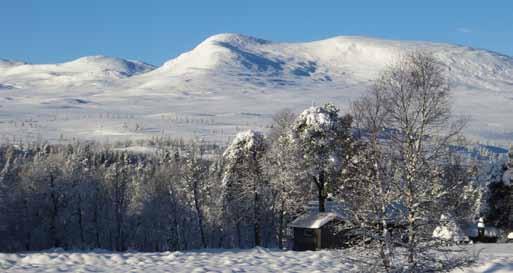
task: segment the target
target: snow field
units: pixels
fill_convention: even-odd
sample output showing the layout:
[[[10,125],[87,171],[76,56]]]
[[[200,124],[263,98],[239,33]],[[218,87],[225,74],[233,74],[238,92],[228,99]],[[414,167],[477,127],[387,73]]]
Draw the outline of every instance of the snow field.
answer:
[[[109,272],[116,273],[139,272],[193,272],[197,273],[204,272],[217,272],[221,273],[236,272],[306,272],[310,273],[321,272],[359,272],[358,267],[341,251],[296,252],[290,251],[269,250],[261,248],[246,250],[208,250],[185,252],[137,253],[65,252],[52,252],[9,254],[0,254],[0,268],[9,272]]]
[[[138,252],[115,253],[102,250],[94,250],[90,252],[68,252],[60,250],[43,252],[35,252],[11,254],[0,253],[0,272],[26,273],[45,272],[108,272],[117,273],[140,272],[174,272],[178,273],[185,272],[205,273],[210,272],[224,273],[235,272],[296,272],[300,273],[341,272],[361,272],[371,267],[361,267],[376,261],[376,257],[369,254],[352,249],[296,252],[292,251],[282,251],[274,249],[255,248],[246,250],[234,249],[230,250],[222,249],[212,249],[182,252],[142,253]],[[513,272],[513,244],[476,244],[466,246],[469,255],[479,254],[477,262],[473,265],[466,267],[453,269],[450,273],[468,273],[489,272],[498,273]]]

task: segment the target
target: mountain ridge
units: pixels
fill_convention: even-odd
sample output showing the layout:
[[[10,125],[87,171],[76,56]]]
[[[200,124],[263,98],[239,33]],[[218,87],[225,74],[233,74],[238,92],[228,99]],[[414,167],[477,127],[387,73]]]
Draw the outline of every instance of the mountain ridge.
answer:
[[[448,77],[458,84],[480,85],[484,88],[494,88],[492,83],[501,82],[512,85],[511,74],[513,70],[513,58],[500,53],[468,47],[441,43],[409,41],[399,41],[357,36],[340,36],[322,40],[303,43],[277,43],[262,39],[238,34],[226,33],[212,36],[206,39],[193,49],[167,61],[163,65],[148,73],[176,75],[206,73],[214,71],[224,73],[232,77],[242,76],[267,77],[281,77],[286,82],[293,82],[299,78],[312,77],[317,81],[329,81],[342,78],[347,79],[349,74],[358,82],[365,82],[373,79],[387,66],[395,61],[401,56],[410,52],[419,50],[434,54],[449,71]]]
[[[281,77],[310,76],[320,69],[324,69],[328,75],[320,75],[317,79],[331,80],[351,72],[361,81],[371,80],[386,66],[392,63],[401,56],[409,52],[419,50],[431,53],[441,60],[446,67],[459,69],[460,75],[453,73],[452,77],[458,79],[471,65],[482,81],[491,75],[497,75],[505,71],[508,75],[499,79],[499,81],[508,81],[513,70],[513,57],[497,52],[465,46],[433,42],[392,40],[362,36],[338,36],[320,40],[301,43],[277,42],[235,33],[221,33],[209,37],[192,49],[166,61],[161,66],[154,66],[144,62],[99,55],[82,57],[71,61],[53,64],[33,64],[2,59],[0,61],[0,71],[6,76],[26,66],[40,68],[55,66],[61,70],[74,65],[80,69],[93,71],[99,70],[120,72],[113,78],[124,78],[152,73],[157,75],[168,74],[172,76],[218,70],[232,75],[254,73],[260,76],[277,76]],[[470,74],[465,78],[476,78]],[[30,69],[21,72],[31,73]],[[100,81],[106,78],[99,75]],[[58,74],[54,70],[49,73]],[[89,81],[96,80],[92,77]]]
[[[90,116],[100,112],[115,113],[114,116],[138,116],[138,122],[144,122],[152,129],[147,132],[129,132],[126,126],[120,128],[117,119],[106,121],[103,114],[91,119],[90,123],[70,132],[59,124],[51,125],[54,132],[64,131],[69,134],[80,134],[84,137],[146,137],[158,134],[183,135],[199,135],[206,138],[226,138],[252,123],[256,129],[263,128],[273,114],[284,107],[299,111],[313,103],[333,102],[344,108],[368,89],[379,73],[403,55],[416,50],[428,52],[439,60],[453,89],[455,115],[472,115],[473,119],[466,134],[475,138],[513,140],[513,58],[496,52],[451,44],[411,41],[400,41],[358,36],[342,36],[302,43],[275,42],[240,34],[224,33],[209,37],[190,50],[157,66],[150,65],[143,62],[103,56],[88,56],[58,64],[31,64],[5,60],[0,62],[0,105],[6,117],[0,116],[0,126],[14,135],[20,134],[19,128],[11,128],[10,121],[19,119],[40,120],[59,112],[65,115]],[[162,117],[172,115],[174,123],[180,122],[179,116],[187,116],[186,120],[191,120],[190,116],[212,117],[214,125],[198,124],[181,124],[168,128]],[[47,126],[36,133],[48,135]],[[65,125],[75,128],[79,123]]]

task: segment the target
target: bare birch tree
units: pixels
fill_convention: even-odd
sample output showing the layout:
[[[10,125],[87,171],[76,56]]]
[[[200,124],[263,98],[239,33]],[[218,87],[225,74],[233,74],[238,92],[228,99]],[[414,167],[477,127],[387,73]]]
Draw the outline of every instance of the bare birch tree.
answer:
[[[440,215],[436,213],[437,202],[451,186],[446,183],[441,188],[439,181],[443,179],[440,167],[446,158],[449,144],[465,125],[465,121],[451,122],[450,96],[448,82],[441,67],[433,56],[417,51],[404,57],[396,64],[387,69],[375,82],[369,94],[354,104],[354,117],[366,131],[368,138],[368,147],[373,155],[371,164],[373,171],[371,177],[376,180],[371,183],[375,188],[371,197],[378,210],[374,214],[381,220],[383,245],[382,250],[383,263],[386,269],[391,271],[392,246],[389,237],[386,219],[390,217],[389,210],[399,204],[401,208],[394,213],[394,221],[406,223],[405,246],[407,254],[407,266],[410,273],[422,267],[421,260],[430,259],[425,255],[431,239],[432,226]],[[386,165],[392,163],[393,172],[384,172]],[[385,154],[383,147],[389,147]]]
[[[386,144],[388,112],[386,108],[384,94],[374,87],[367,95],[354,102],[352,106],[352,114],[354,118],[354,125],[359,131],[360,139],[353,143],[346,169],[342,175],[344,187],[353,187],[347,192],[355,194],[355,188],[359,198],[352,197],[347,199],[357,203],[353,210],[353,218],[356,223],[371,230],[370,237],[380,243],[380,254],[385,270],[389,273],[392,269],[394,250],[394,244],[390,230],[390,224],[397,224],[389,217],[393,214],[394,204],[399,198],[397,188],[394,184],[396,163],[393,150]]]

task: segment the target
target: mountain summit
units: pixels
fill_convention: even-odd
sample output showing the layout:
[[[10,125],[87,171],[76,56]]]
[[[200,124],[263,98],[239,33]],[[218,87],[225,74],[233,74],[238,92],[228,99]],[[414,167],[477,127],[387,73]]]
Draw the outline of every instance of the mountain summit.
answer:
[[[245,83],[260,86],[274,87],[278,85],[301,85],[322,82],[365,83],[374,78],[386,67],[403,55],[416,50],[432,53],[447,68],[447,72],[452,84],[491,89],[498,91],[503,89],[501,85],[512,85],[513,58],[498,53],[461,46],[428,42],[396,41],[354,36],[342,36],[319,41],[303,43],[277,43],[244,35],[227,33],[211,36],[190,51],[182,54],[176,58],[168,61],[145,78],[145,86],[167,86],[161,80],[165,77],[180,77],[203,77],[207,74],[232,82]]]

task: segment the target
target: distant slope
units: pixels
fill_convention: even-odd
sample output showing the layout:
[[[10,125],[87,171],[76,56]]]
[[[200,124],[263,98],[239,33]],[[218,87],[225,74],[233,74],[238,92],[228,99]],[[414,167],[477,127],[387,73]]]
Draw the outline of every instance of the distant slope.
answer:
[[[455,45],[428,42],[398,41],[361,37],[342,36],[324,40],[304,43],[277,43],[244,35],[227,33],[211,36],[191,50],[157,67],[140,62],[100,56],[87,57],[61,64],[35,65],[12,61],[0,60],[0,107],[4,114],[0,116],[0,127],[14,136],[27,133],[19,128],[11,128],[16,120],[37,120],[41,126],[32,128],[31,137],[41,136],[53,138],[61,134],[86,138],[141,138],[158,135],[203,137],[209,139],[224,140],[243,128],[264,128],[272,114],[284,107],[299,111],[313,103],[334,102],[346,109],[349,103],[367,90],[372,80],[384,69],[404,54],[416,50],[432,53],[444,67],[453,91],[455,114],[470,115],[472,120],[466,134],[472,138],[506,142],[513,139],[513,58],[494,52]],[[65,116],[64,122],[47,122],[60,115]],[[137,131],[130,128],[139,122]]]
[[[89,84],[96,84],[105,81],[111,81],[128,77],[149,71],[155,68],[151,65],[136,61],[132,61],[116,58],[101,56],[88,56],[69,62],[57,64],[31,64],[4,60],[0,61],[0,82],[21,88],[37,87],[49,87],[56,88],[74,86],[83,86]]]

